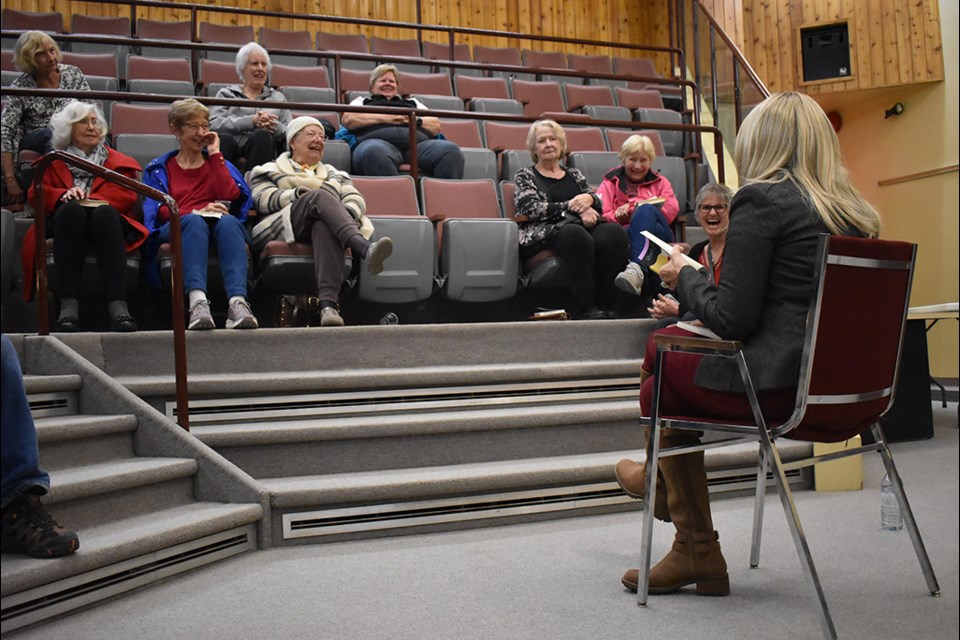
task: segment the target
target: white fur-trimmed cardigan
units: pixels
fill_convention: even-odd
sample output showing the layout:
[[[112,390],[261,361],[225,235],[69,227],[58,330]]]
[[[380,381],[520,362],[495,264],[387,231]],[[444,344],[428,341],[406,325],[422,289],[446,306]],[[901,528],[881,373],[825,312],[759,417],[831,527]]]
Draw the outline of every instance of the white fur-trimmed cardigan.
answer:
[[[361,234],[368,239],[373,235],[373,225],[365,215],[365,200],[353,185],[349,175],[330,165],[319,164],[314,172],[299,171],[287,152],[283,152],[276,161],[253,168],[251,176],[252,193],[255,209],[263,217],[252,230],[254,250],[258,252],[271,240],[281,239],[287,242],[294,242],[294,234],[290,217],[292,204],[301,194],[317,189],[323,189],[336,196],[357,222]]]

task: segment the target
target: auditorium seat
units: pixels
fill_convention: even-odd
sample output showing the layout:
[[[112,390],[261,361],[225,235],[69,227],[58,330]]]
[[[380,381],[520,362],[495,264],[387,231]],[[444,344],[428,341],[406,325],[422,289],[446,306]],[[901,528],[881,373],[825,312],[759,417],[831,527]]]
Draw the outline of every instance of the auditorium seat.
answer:
[[[419,42],[415,39],[396,39],[373,36],[369,39],[370,53],[379,55],[415,58],[423,58]],[[428,63],[400,63],[384,60],[384,62],[395,65],[401,73],[432,73],[432,66]]]
[[[330,33],[318,31],[316,35],[316,49],[322,52],[349,53],[370,53],[366,35],[359,33],[348,34]],[[375,65],[372,60],[359,60],[343,59],[340,64],[342,69],[364,70],[369,72]],[[331,74],[335,72],[333,58],[321,58],[321,62],[326,61],[326,65]]]
[[[315,103],[318,104],[333,104],[337,103],[335,90],[331,88],[316,87],[308,86],[281,86],[280,90],[289,102]]]
[[[603,85],[577,85],[568,83],[563,86],[567,111],[572,112],[580,111],[585,113],[584,107],[589,105],[606,106],[612,107],[616,105],[613,94],[609,86]]]
[[[515,79],[511,82],[514,99],[520,102],[524,108],[524,113],[527,117],[536,118],[547,112],[566,112],[560,83],[549,81],[539,81],[533,82]]]
[[[331,88],[329,74],[326,66],[313,66],[309,67],[299,66],[292,66],[273,63],[270,75],[270,85],[277,88],[288,87]]]
[[[654,146],[655,152],[658,157],[666,155],[659,131],[642,129],[638,130],[618,129],[608,128],[606,131],[608,146],[611,151],[619,152],[624,141],[630,136],[636,134],[643,135],[649,137]]]
[[[523,67],[523,60],[520,50],[513,48],[488,47],[479,45],[474,45],[474,62],[492,65],[507,65],[519,67]],[[535,80],[535,74],[516,72],[491,70],[487,73],[492,77],[499,77],[507,79],[514,78],[518,78],[529,81]]]
[[[618,105],[626,108],[632,111],[639,108],[664,108],[661,92],[655,89],[634,89],[618,87],[615,91]]]
[[[681,115],[675,111],[668,109],[643,108],[634,110],[634,119],[639,122],[650,123],[658,123],[679,125],[683,123]],[[685,155],[684,144],[685,132],[677,130],[659,130],[666,155],[679,157]]]
[[[119,79],[119,73],[116,53],[77,53],[65,50],[62,54],[62,62],[68,64],[79,67],[85,76],[97,76],[109,78]]]
[[[474,120],[454,118],[440,118],[442,130],[445,137],[460,147],[465,160],[464,179],[471,179],[487,178],[495,180],[497,176],[497,161],[496,154],[491,150],[484,147],[480,133],[478,122]]]
[[[324,148],[323,162],[329,164],[342,171],[350,174],[352,167],[352,160],[351,151],[348,143],[341,140],[328,139],[325,143]],[[332,124],[335,124],[335,128],[339,128],[339,122],[335,112],[328,114],[319,113],[309,114],[320,120],[326,120]],[[329,115],[333,116],[332,120]]]
[[[580,151],[607,151],[607,144],[602,131],[597,127],[566,126],[564,129],[566,134],[567,141],[566,152],[568,154]]]
[[[89,16],[75,12],[72,16],[71,25],[71,33],[78,35],[94,35],[124,37],[128,38],[132,36],[132,31],[130,18],[125,16],[111,17]],[[70,51],[76,53],[109,53],[115,55],[120,79],[126,78],[126,60],[131,48],[127,45],[122,45],[92,42],[70,42]]]
[[[615,106],[591,105],[587,105],[583,107],[583,113],[593,120],[607,120],[628,122],[632,120],[632,115],[631,111],[623,107]]]
[[[456,79],[456,95],[466,103],[477,98],[486,98],[507,99],[511,98],[508,85],[505,79],[501,77],[477,77],[457,74]]]
[[[449,75],[442,73],[423,73],[407,72],[401,70],[399,74],[400,89],[402,94],[420,95],[454,96]],[[369,81],[369,73],[366,80]]]
[[[182,97],[194,97],[194,86],[192,82],[173,80],[132,79],[127,82],[127,91],[132,94],[167,94]],[[141,104],[159,104],[154,102],[138,101],[131,97],[130,103]]]
[[[414,94],[411,96],[423,103],[428,109],[435,110],[458,111],[464,111],[464,106],[462,101],[456,96]]]
[[[494,182],[490,180],[446,180],[434,178],[423,178],[420,185],[423,210],[427,217],[437,222],[441,287],[441,292],[449,299],[466,302],[484,302],[500,300],[513,297],[517,289],[519,273],[518,233],[516,224],[503,218]]]
[[[0,86],[7,87],[11,86],[13,81],[20,75],[20,72],[3,69],[0,73]]]
[[[111,129],[114,136],[121,134],[128,133],[170,134],[167,116],[169,109],[168,105],[151,106],[147,105],[136,105],[117,102],[112,105],[111,112]]]
[[[428,41],[422,42],[423,57],[431,60],[446,61],[450,60],[458,62],[473,62],[469,45],[464,43],[458,43],[454,44],[454,49],[453,58],[450,57],[450,47],[448,43],[439,43]],[[478,69],[455,68],[454,73],[455,77],[470,76],[479,76],[483,73]],[[437,66],[433,69],[438,72],[449,72],[449,67]]]
[[[245,44],[254,40],[254,31],[252,25],[224,25],[207,22],[201,22],[199,28],[199,41],[205,44],[219,44],[232,45],[232,50],[226,51],[207,50],[204,54],[206,59],[234,63],[237,51]]]
[[[177,140],[169,131],[165,134],[126,133],[114,134],[113,140],[116,150],[134,158],[143,169],[153,159],[178,148]]]
[[[2,29],[6,31],[21,31],[36,30],[54,34],[64,33],[63,15],[59,12],[28,12],[5,8],[1,12]],[[3,37],[0,41],[0,48],[7,50],[13,50],[18,37]]]
[[[130,55],[128,59],[127,80],[139,79],[184,81],[193,84],[193,75],[189,61],[178,58],[151,58]]]
[[[530,128],[529,124],[519,124],[485,121],[482,125],[486,147],[492,150],[498,154],[500,169],[498,175],[503,179],[512,181],[516,170],[531,163],[526,139]]]
[[[270,53],[271,63],[299,67],[314,67],[318,65],[318,57],[314,55],[313,42],[310,34],[307,30],[293,31],[279,30],[261,26],[259,30],[259,44]],[[302,51],[311,55],[274,54],[271,49],[280,50]]]
[[[632,58],[616,57],[613,59],[615,72],[621,75],[652,78],[664,78],[656,69],[654,61],[649,58]],[[628,88],[641,89],[648,88],[657,90],[661,92],[666,107],[679,112],[683,110],[683,102],[681,94],[681,88],[676,85],[666,85],[648,81],[632,81],[628,79]]]
[[[605,55],[583,55],[570,53],[568,57],[569,68],[589,74],[614,74],[613,63],[610,57]],[[592,85],[606,86],[611,88],[619,86],[626,86],[626,82],[621,80],[602,78],[588,77],[585,84]]]
[[[142,39],[149,40],[164,40],[174,42],[192,42],[192,23],[188,21],[171,22],[145,19],[141,18],[137,23],[137,36]],[[140,50],[140,55],[153,58],[179,58],[192,59],[192,50],[184,49],[147,45],[141,45]]]
[[[578,169],[584,176],[589,184],[595,188],[601,184],[604,176],[610,169],[621,165],[618,151],[582,151],[569,154],[567,161],[567,167]]]
[[[513,99],[489,98],[474,98],[470,104],[470,110],[480,113],[491,113],[509,115],[524,116],[523,104]]]
[[[119,91],[119,80],[115,77],[105,77],[101,76],[85,75],[86,80],[92,91],[96,91],[115,92]],[[112,105],[115,101],[114,100],[98,99],[97,101],[100,105],[106,121],[109,127],[111,121],[111,115]]]
[[[19,75],[20,71],[15,66],[13,59],[13,51],[4,49],[0,51],[0,70],[13,72]]]
[[[345,68],[341,68],[340,73],[339,91],[342,97],[341,101],[348,104],[351,100],[350,94],[354,92],[365,94],[369,94],[369,86],[370,70],[360,70]]]
[[[537,79],[541,81],[548,81],[562,83],[583,84],[583,79],[577,77],[567,76],[559,76],[542,73],[542,71],[553,69],[569,70],[566,56],[564,53],[557,51],[552,52],[522,49],[522,57],[524,66],[538,71]]]
[[[384,271],[377,275],[371,275],[361,268],[357,293],[362,300],[386,303],[415,302],[429,298],[433,291],[436,262],[436,244],[433,225],[420,211],[413,178],[408,176],[354,177],[353,182],[366,201],[366,215],[370,218],[375,230],[372,241],[388,235],[393,241],[394,252],[384,265]]]
[[[216,84],[221,86],[239,84],[239,77],[234,63],[206,58],[201,58],[198,64],[198,84],[202,86],[205,94],[209,96],[215,96],[217,91],[212,91],[211,87]]]

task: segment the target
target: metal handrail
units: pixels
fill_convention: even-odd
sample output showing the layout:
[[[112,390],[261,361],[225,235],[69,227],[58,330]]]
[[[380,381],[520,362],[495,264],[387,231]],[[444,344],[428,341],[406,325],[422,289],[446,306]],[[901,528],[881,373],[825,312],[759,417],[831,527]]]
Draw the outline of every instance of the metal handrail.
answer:
[[[177,420],[181,427],[189,431],[187,372],[183,294],[182,251],[181,231],[177,204],[171,196],[126,176],[61,150],[57,150],[44,154],[35,164],[36,171],[33,180],[33,201],[35,232],[35,266],[39,316],[39,335],[49,335],[49,318],[47,304],[46,247],[46,216],[44,204],[43,174],[53,161],[60,160],[69,165],[77,166],[102,179],[116,183],[139,194],[162,202],[170,208],[170,222],[172,253],[171,266],[172,282],[175,374],[176,386]]]
[[[283,102],[283,106],[293,111],[329,111],[341,114],[345,112],[395,114],[402,113],[408,116],[411,132],[411,173],[416,179],[416,146],[415,141],[417,117],[428,116],[456,119],[484,120],[519,123],[532,123],[539,118],[494,113],[360,106],[331,103]],[[150,102],[155,102],[166,105],[185,96],[156,94],[134,94],[127,92],[61,90],[30,88],[6,87],[2,92],[11,95],[35,96],[40,95],[54,95],[79,99]],[[601,120],[587,119],[571,114],[572,118],[568,120],[558,114],[557,121],[561,123],[580,124],[603,127],[693,132],[713,134],[717,150],[722,148],[723,139],[721,130],[717,127],[699,124],[675,124],[656,122]],[[197,100],[206,105],[237,105],[258,108],[264,106],[261,101],[198,96]],[[718,154],[717,180],[721,182],[725,181],[724,159],[722,154]]]

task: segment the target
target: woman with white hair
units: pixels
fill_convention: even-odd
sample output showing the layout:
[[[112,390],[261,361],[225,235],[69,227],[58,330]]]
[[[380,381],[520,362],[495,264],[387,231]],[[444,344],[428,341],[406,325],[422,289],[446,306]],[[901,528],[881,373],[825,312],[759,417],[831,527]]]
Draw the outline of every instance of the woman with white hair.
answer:
[[[24,196],[15,172],[14,157],[19,151],[25,149],[40,152],[48,151],[50,136],[48,125],[52,115],[66,105],[72,98],[38,96],[4,96],[5,103],[0,121],[0,149],[5,192],[9,203],[20,203]],[[46,33],[39,31],[26,31],[18,38],[14,50],[14,64],[23,73],[12,81],[11,87],[74,90],[91,90],[82,72],[78,67],[60,63],[62,55],[56,42]]]
[[[47,221],[46,234],[54,239],[54,256],[60,287],[60,311],[54,330],[64,332],[79,331],[79,298],[87,243],[93,244],[113,331],[134,332],[138,327],[128,311],[124,278],[125,254],[139,247],[148,235],[147,229],[135,219],[134,208],[138,199],[135,192],[93,175],[84,169],[56,160],[45,171],[42,184]],[[107,125],[98,105],[73,101],[52,116],[50,122],[53,147],[136,180],[140,168],[135,160],[106,146]],[[24,239],[22,254],[26,279],[25,296],[32,297],[33,272],[35,243],[33,226]]]
[[[723,274],[717,283],[702,269],[687,265],[677,247],[659,273],[662,280],[705,326],[724,339],[741,341],[765,418],[772,424],[786,419],[794,409],[818,239],[821,234],[876,237],[881,224],[876,210],[855,190],[841,164],[839,141],[824,112],[813,99],[795,92],[773,94],[752,110],[743,123],[736,141],[735,162],[743,184],[732,201],[723,257]],[[695,583],[697,595],[729,595],[728,572],[712,521],[703,452],[665,457],[659,463],[666,499],[666,514],[658,503],[654,514],[672,520],[677,532],[671,551],[649,572],[649,593],[666,594]],[[736,363],[731,359],[686,354],[666,360],[660,381],[660,415],[742,421],[754,419]],[[631,496],[644,495],[644,476],[638,463],[625,459],[614,468],[620,485]],[[643,415],[650,415],[654,380],[650,377],[656,349],[651,337],[643,363],[640,402]],[[691,432],[664,430],[661,446],[696,444],[700,439]],[[623,575],[621,584],[636,592],[639,572],[632,568]],[[682,329],[670,326],[658,333],[693,335]]]
[[[292,117],[290,111],[280,105],[266,104],[262,107],[236,106],[211,106],[210,111],[210,127],[220,135],[221,151],[226,161],[241,167],[240,159],[245,159],[245,168],[249,169],[275,160],[285,141],[285,130]],[[239,49],[236,58],[236,68],[241,84],[227,86],[218,91],[216,98],[252,100],[274,103],[286,102],[285,96],[268,84],[270,70],[272,66],[268,52],[259,44],[251,41]]]

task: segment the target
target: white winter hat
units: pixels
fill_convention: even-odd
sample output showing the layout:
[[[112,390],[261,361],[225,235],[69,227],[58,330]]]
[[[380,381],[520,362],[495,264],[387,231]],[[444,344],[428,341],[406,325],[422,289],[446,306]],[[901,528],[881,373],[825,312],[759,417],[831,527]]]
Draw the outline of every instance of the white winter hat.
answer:
[[[292,139],[304,128],[311,125],[315,125],[323,129],[323,126],[316,118],[308,116],[302,116],[294,119],[287,125],[286,132],[286,139],[288,148]]]

